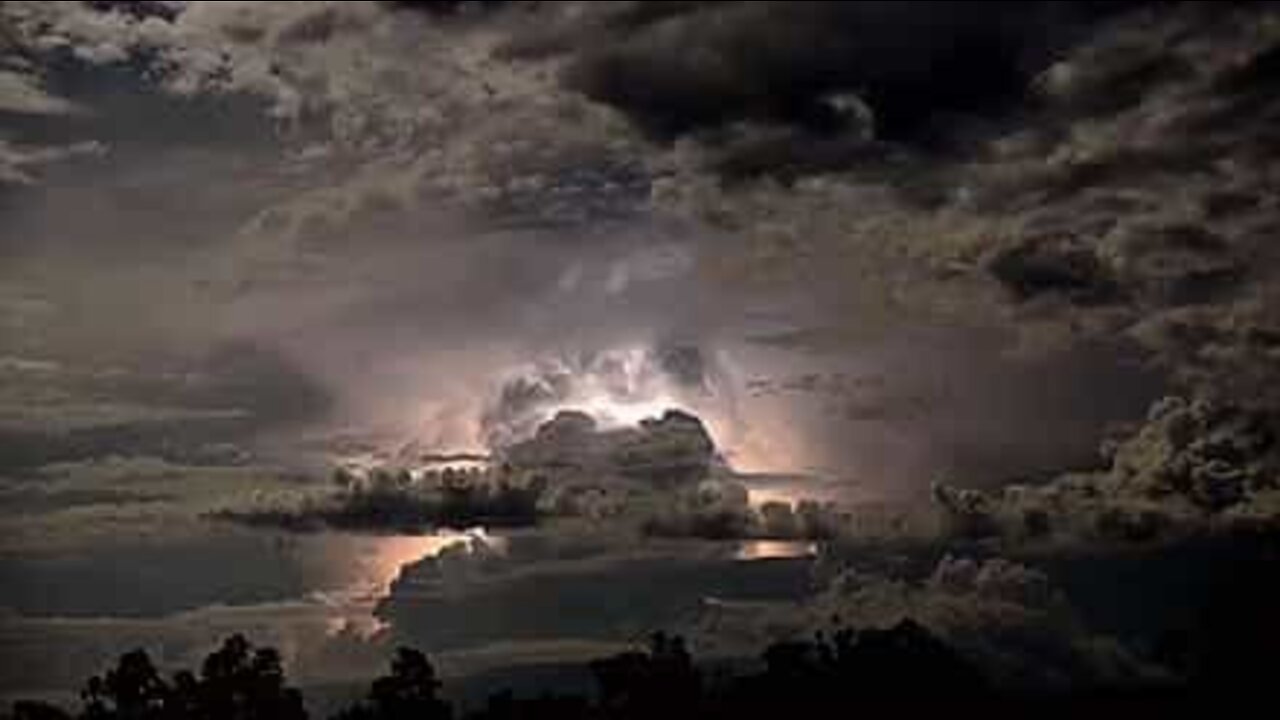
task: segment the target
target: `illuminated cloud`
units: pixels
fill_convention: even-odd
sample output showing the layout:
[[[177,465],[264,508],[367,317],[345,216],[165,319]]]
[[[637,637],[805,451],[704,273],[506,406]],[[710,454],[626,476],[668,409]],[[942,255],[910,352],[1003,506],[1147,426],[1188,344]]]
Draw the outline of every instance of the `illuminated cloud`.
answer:
[[[632,426],[647,418],[657,418],[665,412],[699,400],[711,391],[712,380],[702,353],[696,346],[671,346],[657,349],[634,348],[583,353],[547,361],[514,373],[491,402],[482,419],[482,428],[491,447],[501,447],[530,437],[535,428],[561,410],[581,410],[606,427]]]
[[[844,571],[817,597],[781,608],[782,624],[808,632],[837,611],[850,622],[885,627],[909,613],[1017,680],[1128,680],[1144,677],[1136,655],[1091,631],[1035,564],[1061,562],[1082,546],[1102,557],[1275,530],[1280,297],[1275,292],[1278,13],[1270,4],[926,3],[5,3],[0,11],[0,497],[21,512],[0,512],[6,557],[270,535],[281,526],[330,533],[519,519],[510,555],[447,553],[408,567],[382,606],[393,633],[484,655],[524,641],[606,643],[644,623],[685,616],[701,595],[728,614],[752,603],[757,581],[808,589],[809,562],[736,564],[743,538],[821,540],[820,564],[911,556],[883,573]],[[461,450],[528,476],[486,495],[455,469],[449,513],[422,466]],[[318,626],[310,603],[194,612],[183,623]],[[860,534],[853,499],[940,513],[946,532],[901,527],[890,508],[882,535]],[[195,636],[84,621],[70,646],[169,639],[194,653]],[[59,622],[3,616],[4,643],[58,636]],[[322,479],[331,461],[354,458],[368,472],[336,489]],[[779,483],[731,475],[729,467],[792,471]],[[1112,425],[1137,421],[1099,459],[1095,442]],[[933,562],[957,547],[1011,558]],[[22,662],[5,664],[7,685],[28,680]],[[354,628],[334,657],[366,647]]]

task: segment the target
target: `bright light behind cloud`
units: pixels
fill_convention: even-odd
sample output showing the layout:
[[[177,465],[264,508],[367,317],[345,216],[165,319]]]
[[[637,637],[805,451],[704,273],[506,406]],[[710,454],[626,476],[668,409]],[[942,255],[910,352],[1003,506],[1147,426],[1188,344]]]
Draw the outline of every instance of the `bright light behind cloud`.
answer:
[[[565,409],[576,409],[590,414],[602,426],[608,428],[633,426],[648,418],[659,417],[668,410],[687,406],[669,380],[655,370],[646,350],[637,346],[612,351],[594,372],[576,373],[573,390],[568,398],[549,414]]]
[[[745,363],[752,357],[721,347],[699,349],[708,366],[696,383],[672,374],[653,347],[630,343],[590,354],[542,355],[535,360],[509,364],[503,372],[495,369],[483,377],[474,377],[455,387],[470,388],[448,402],[438,400],[439,385],[423,381],[419,402],[399,404],[417,408],[413,418],[377,445],[382,451],[365,456],[345,455],[336,460],[359,473],[384,464],[404,446],[421,453],[471,453],[482,456],[500,446],[532,437],[538,426],[562,411],[579,411],[591,415],[603,430],[636,427],[642,420],[661,417],[670,410],[681,410],[699,416],[723,457],[735,470],[746,472],[803,472],[815,467],[810,451],[798,438],[799,429],[786,403],[775,398],[753,398],[744,386],[746,379],[768,370]],[[423,470],[412,459],[400,458],[413,471]]]
[[[596,395],[577,402],[566,405],[564,409],[573,409],[580,410],[592,416],[602,427],[609,428],[635,426],[645,419],[660,417],[668,410],[681,408],[683,404],[672,398],[664,396],[641,400],[621,400],[603,395]]]
[[[437,557],[447,549],[457,547],[467,552],[506,553],[507,539],[491,535],[483,528],[478,527],[462,531],[442,529],[430,534],[417,536],[395,535],[354,539],[367,545],[356,577],[348,586],[336,591],[317,593],[315,598],[331,609],[332,613],[328,623],[329,633],[350,632],[363,637],[370,637],[385,628],[385,624],[373,615],[373,611],[379,599],[387,595],[404,567],[431,557]]]

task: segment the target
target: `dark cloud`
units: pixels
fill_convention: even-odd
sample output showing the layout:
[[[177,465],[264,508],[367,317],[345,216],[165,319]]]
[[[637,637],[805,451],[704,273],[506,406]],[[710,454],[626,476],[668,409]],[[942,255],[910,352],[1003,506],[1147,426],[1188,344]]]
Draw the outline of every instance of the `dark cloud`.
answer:
[[[496,449],[495,456],[476,466],[445,464],[443,468],[380,466],[362,473],[339,468],[333,480],[338,487],[328,494],[282,505],[230,509],[213,513],[209,517],[255,526],[310,531],[327,529],[418,532],[447,528],[529,526],[547,518],[566,515],[596,518],[628,512],[631,501],[664,494],[710,477],[716,449],[699,418],[677,411],[643,421],[637,426],[602,431],[588,414],[563,410],[541,425],[532,438]]]
[[[843,168],[815,166],[817,177],[804,177],[784,154],[765,159],[751,171],[758,179],[740,186],[716,182],[715,150],[694,146],[680,149],[697,169],[671,184],[673,206],[737,233],[759,256],[727,271],[728,281],[758,290],[801,282],[815,296],[829,289],[827,320],[813,323],[813,335],[830,346],[858,346],[863,327],[877,323],[898,327],[930,317],[1013,329],[1031,352],[1048,354],[1104,339],[1134,340],[1153,367],[1169,376],[1181,392],[1260,407],[1274,406],[1272,353],[1275,256],[1266,240],[1276,228],[1274,184],[1266,170],[1274,153],[1275,95],[1258,80],[1275,60],[1275,39],[1269,32],[1275,8],[1256,4],[1217,6],[1189,4],[1059,9],[1081,20],[1027,78],[1016,111],[988,124],[951,124],[965,138],[960,151],[940,154],[919,146],[896,161],[858,160]],[[1118,385],[1102,380],[1088,395],[1111,397]],[[848,128],[834,137],[849,141],[859,133]],[[733,12],[724,11],[726,27],[736,28]],[[860,408],[854,415],[875,417],[874,408]],[[751,113],[728,103],[745,120]]]
[[[959,7],[945,3],[908,7],[885,3],[750,3],[727,5],[690,3],[664,13],[629,13],[610,25],[618,31],[574,60],[565,76],[569,85],[600,101],[617,106],[648,131],[666,137],[747,120],[793,124],[819,132],[841,129],[847,122],[837,97],[842,93],[856,95],[870,106],[878,138],[914,139],[954,112],[987,114],[1021,94],[1030,75],[1044,59],[1055,23],[1072,15],[1043,4],[1010,6],[992,2]]]
[[[0,575],[6,583],[6,608],[29,617],[100,618],[158,618],[215,604],[241,605],[286,600],[303,595],[314,578],[304,578],[298,563],[269,538],[244,535],[224,535],[151,544],[134,540],[42,556],[7,558],[0,564]],[[238,573],[208,573],[208,567],[237,566]]]
[[[681,492],[644,521],[643,532],[651,536],[711,539],[739,539],[753,536],[755,517],[749,502],[749,495],[745,487],[728,482],[705,484],[695,489]]]
[[[997,487],[1009,481],[1057,474],[1066,468],[1091,468],[1098,463],[1097,447],[1111,424],[1141,417],[1152,400],[1159,395],[1165,379],[1144,366],[1143,356],[1131,347],[1104,344],[1039,355],[1014,356],[1000,340],[971,329],[961,332],[949,329],[926,339],[923,335],[856,352],[856,359],[831,369],[757,380],[750,391],[766,400],[791,397],[814,410],[801,419],[806,437],[823,438],[831,470],[819,474],[845,480],[853,497],[862,490],[885,499],[926,498],[929,481],[942,477],[984,488]]]
[[[638,548],[629,540],[621,547],[599,534],[592,536],[515,537],[503,553],[460,547],[405,567],[377,611],[397,640],[439,648],[454,648],[488,641],[563,638],[596,639],[628,639],[657,627],[671,627],[694,617],[704,597],[734,597],[746,600],[793,599],[803,592],[810,562],[807,558],[765,563],[737,562],[721,547],[696,547],[674,544]]]
[[[549,527],[555,532],[555,521],[567,519],[609,524],[613,533],[635,537],[694,539],[716,541],[747,540],[808,541],[849,537],[869,530],[869,516],[829,501],[802,499],[752,504],[750,487],[764,488],[768,479],[734,474],[719,458],[710,435],[697,417],[673,410],[630,427],[603,429],[590,415],[566,409],[539,426],[532,438],[495,450],[493,457],[413,457],[409,454],[370,469],[337,468],[330,491],[210,512],[206,517],[252,527],[308,532],[331,530],[419,533],[441,529]]]
[[[217,345],[205,358],[154,357],[147,360],[155,372],[105,371],[98,365],[79,362],[52,365],[46,370],[29,369],[0,384],[0,405],[4,410],[0,433],[8,450],[0,464],[7,472],[28,472],[48,463],[87,460],[115,455],[151,456],[182,464],[200,466],[240,465],[250,460],[262,435],[323,420],[332,406],[332,396],[312,378],[274,350],[251,342],[236,341]]]
[[[500,458],[516,466],[534,471],[542,468],[559,469],[572,473],[588,474],[601,472],[649,482],[655,485],[681,485],[707,478],[715,458],[715,445],[698,417],[676,410],[668,410],[660,417],[640,420],[639,427],[597,432],[595,421],[587,414],[565,410],[540,426],[533,439],[501,449]]]
[[[180,463],[219,465],[241,453],[234,449],[234,441],[244,439],[252,434],[251,423],[245,416],[212,414],[201,418],[197,412],[193,418],[134,419],[108,422],[96,426],[51,432],[23,429],[0,429],[0,438],[7,450],[0,469],[8,473],[28,472],[48,463],[86,460],[124,453],[150,455]]]
[[[60,492],[48,492],[37,486],[18,486],[20,487],[0,489],[0,514],[39,513],[55,509],[75,508],[79,506],[112,505],[157,502],[162,502],[172,499],[171,495],[161,493],[133,491],[118,489],[70,489]]]
[[[504,383],[492,405],[485,413],[482,422],[487,437],[492,438],[491,444],[500,445],[527,435],[541,420],[541,415],[550,407],[567,399],[568,393],[566,385],[572,381],[566,372],[532,378],[518,377]]]
[[[1207,535],[1274,532],[1280,303],[1276,295],[1276,15],[1270,4],[540,3],[487,11],[477,3],[414,3],[422,12],[392,11],[387,3],[4,3],[0,66],[0,182],[25,185],[0,197],[6,228],[0,277],[2,467],[22,477],[0,494],[35,517],[5,512],[6,550],[91,542],[106,535],[253,531],[197,521],[212,514],[257,527],[382,532],[478,524],[521,526],[509,555],[472,547],[409,567],[381,609],[397,638],[456,646],[515,639],[614,638],[712,606],[732,616],[735,598],[771,600],[807,589],[808,560],[752,566],[725,561],[738,539],[820,539],[847,559],[874,553],[885,573],[840,572],[819,598],[773,607],[785,626],[809,633],[838,611],[850,622],[889,628],[908,612],[1014,680],[1128,683],[1145,671],[1134,653],[1091,631],[1039,569],[985,556],[993,550],[1057,562],[1061,546],[1115,557]],[[885,509],[888,550],[868,540],[857,511],[799,496],[911,498],[940,473],[967,489],[939,485],[936,501],[949,531],[936,539]],[[797,479],[760,507],[765,484],[729,473],[742,435],[787,469],[832,468],[828,482]],[[388,465],[330,487],[251,462],[300,447],[309,465],[346,457]],[[1110,422],[1130,420],[1165,383],[1190,399],[1165,401],[1097,456],[1095,439]],[[145,576],[145,563],[118,573],[94,554],[56,602],[103,578]],[[14,564],[25,605],[39,605],[41,571]],[[363,442],[305,444],[297,435],[307,425]],[[431,473],[418,465],[489,462],[491,471]],[[974,550],[980,558],[932,563],[943,545]],[[52,627],[0,617],[16,636]],[[256,570],[235,599],[261,602]],[[255,547],[205,559],[225,568]],[[107,453],[161,458],[100,463]],[[739,405],[741,374],[759,379]]]
[[[385,2],[388,6],[416,10],[438,16],[452,16],[475,10],[489,10],[508,3],[503,0],[400,0],[392,2]]]
[[[539,505],[545,490],[545,483],[500,473],[458,472],[447,470],[415,479],[406,471],[374,470],[367,479],[340,475],[338,481],[339,489],[317,499],[308,498],[278,507],[255,507],[214,511],[207,515],[209,519],[227,521],[250,527],[281,529],[293,532],[312,532],[335,530],[416,534],[445,529],[463,530],[474,527],[507,528],[533,525],[545,514]]]
[[[231,340],[216,345],[201,363],[211,373],[211,382],[201,389],[200,395],[209,402],[216,401],[248,409],[261,424],[259,430],[266,430],[273,426],[322,421],[334,407],[334,398],[326,388],[281,351],[257,341],[247,340]]]
[[[874,510],[808,499],[791,502],[775,500],[752,506],[746,485],[727,479],[680,491],[661,499],[642,521],[640,531],[648,537],[696,539],[713,541],[734,540],[756,540],[795,543],[830,541],[844,538],[869,537],[880,531],[904,532],[908,530],[905,520],[888,512],[877,518]],[[871,527],[879,521],[883,521],[881,527]]]
[[[945,554],[918,572],[884,572],[869,568],[870,561],[855,560],[827,577],[819,591],[796,604],[733,604],[708,607],[699,621],[703,631],[694,636],[700,647],[728,648],[787,638],[806,637],[815,632],[831,632],[844,625],[866,628],[888,628],[908,618],[937,634],[977,666],[998,686],[1040,689],[1106,687],[1116,684],[1138,684],[1162,678],[1163,670],[1114,638],[1091,629],[1060,587],[1042,570],[1000,557],[975,558]]]
[[[1256,411],[1174,397],[1154,404],[1146,423],[1106,448],[1111,467],[1100,472],[1068,474],[1039,485],[1012,485],[995,495],[942,485],[935,487],[935,497],[955,532],[972,537],[1001,537],[1014,544],[1165,543],[1219,531],[1234,532],[1273,527],[1277,518],[1276,481],[1280,461],[1271,419]]]
[[[284,199],[239,229],[239,249],[218,287],[234,296],[357,285],[378,277],[376,298],[344,304],[338,324],[290,334],[288,355],[359,401],[372,394],[355,381],[367,355],[411,354],[421,349],[383,340],[414,327],[434,347],[476,337],[464,325],[486,325],[494,334],[561,335],[553,325],[648,326],[596,297],[568,297],[532,332],[523,317],[554,284],[585,288],[590,270],[565,266],[586,249],[543,237],[495,241],[483,251],[407,251],[392,263],[364,263],[385,252],[384,236],[418,238],[424,219],[415,213],[427,178],[455,179],[486,213],[522,203],[544,209],[551,194],[580,209],[594,201],[593,186],[624,185],[623,196],[648,190],[642,159],[661,167],[684,149],[643,159],[616,125],[561,153],[532,153],[504,119],[525,117],[513,84],[543,92],[575,129],[597,128],[590,104],[563,106],[557,90],[536,84],[531,68],[545,61],[568,64],[564,80],[647,126],[696,137],[712,173],[783,179],[820,174],[832,189],[826,215],[807,206],[765,209],[775,220],[742,224],[778,230],[777,267],[799,256],[819,268],[803,288],[815,295],[816,314],[873,323],[848,297],[854,294],[931,302],[938,286],[979,280],[1006,290],[1015,320],[1121,331],[1147,309],[1213,304],[1237,297],[1242,285],[1261,281],[1250,245],[1229,229],[1201,228],[1204,239],[1188,239],[1197,222],[1159,217],[1162,177],[1208,163],[1178,123],[1194,120],[1204,95],[1239,110],[1234,129],[1261,137],[1264,131],[1249,119],[1266,95],[1256,79],[1268,62],[1263,39],[1244,37],[1232,18],[1256,12],[1235,7],[1207,23],[1204,9],[1101,8],[1086,4],[904,8],[887,4],[622,4],[571,12],[552,3],[526,13],[494,13],[452,29],[460,69],[455,121],[491,101],[473,80],[480,76],[509,112],[484,112],[494,125],[476,122],[429,146],[446,148],[448,174],[423,153],[408,152],[383,166],[344,158],[361,171],[273,189]],[[373,8],[302,7],[278,14],[204,6],[145,25],[111,12],[116,44],[126,49],[152,42],[179,79],[195,57],[149,31],[170,24],[202,49],[228,47],[229,86],[210,86],[191,103],[231,97],[221,91],[357,87],[427,87],[436,76],[371,80],[341,59],[369,31],[436,37],[436,22]],[[518,425],[512,437],[526,435],[555,408],[560,390],[531,381],[492,404],[488,426]],[[849,401],[846,416],[863,425],[891,420],[906,426],[937,410],[934,394],[909,388],[895,398],[862,397]],[[844,241],[851,216],[888,219],[878,233],[896,270],[919,260],[925,267],[904,272],[851,271],[842,261],[870,257],[858,248],[825,246],[826,234]],[[1133,116],[1148,119],[1180,101],[1190,114],[1166,127],[1152,122],[1157,142],[1128,143],[1132,155],[1082,152],[1094,122],[1103,146]],[[697,327],[688,334],[701,357],[656,359],[673,385],[695,386],[718,371]],[[657,325],[686,312],[706,284],[691,274],[655,290]],[[866,207],[848,188],[907,179],[930,201]],[[1204,202],[1235,223],[1241,213],[1262,216],[1266,198],[1255,188],[1216,189]],[[606,292],[648,284],[649,262],[629,259],[607,273]],[[971,141],[941,164],[920,141],[942,124]],[[106,42],[102,32],[51,10],[47,27],[85,41]],[[464,291],[469,320],[425,318]],[[726,242],[695,261],[733,263],[752,255]],[[721,208],[731,217],[743,196],[766,204],[775,190],[766,181]],[[952,251],[952,230],[982,238],[981,251]],[[454,283],[425,267],[486,267]],[[279,88],[252,74],[286,57]],[[892,224],[898,219],[918,220],[943,213],[919,234]],[[514,49],[485,58],[485,41],[507,36]],[[395,105],[381,95],[358,105],[392,116]],[[306,54],[321,36],[332,47],[324,64]],[[534,52],[539,37],[587,38]],[[227,36],[227,28],[257,24],[260,37]],[[1222,66],[1228,45],[1242,50],[1240,68]],[[253,335],[257,344],[270,345],[279,328],[266,326]],[[952,123],[955,115],[1002,118],[991,124]],[[626,147],[608,160],[593,152],[615,141]],[[336,147],[307,148],[312,158],[336,157]],[[618,74],[640,80],[615,89],[608,78]],[[616,94],[627,88],[646,88],[651,99]],[[1227,140],[1232,131],[1224,121],[1208,134]],[[297,317],[297,307],[286,301],[270,310]],[[803,223],[836,214],[831,226],[805,227]],[[271,315],[249,301],[245,315]],[[514,168],[521,183],[497,183]],[[398,137],[424,139],[416,125]],[[825,192],[818,185],[798,191],[808,197]],[[274,397],[271,403],[287,410],[294,401]],[[1134,29],[1158,19],[1149,36]],[[1187,42],[1188,27],[1208,41]],[[227,123],[232,136],[251,127]],[[997,215],[1013,226],[988,226]],[[1145,228],[1127,220],[1147,214]],[[1155,323],[1144,337],[1163,337]]]
[[[175,19],[179,12],[174,3],[151,0],[145,0],[138,2],[114,0],[92,0],[84,4],[101,11],[123,13],[138,18],[156,17],[169,21]]]
[[[1059,295],[1074,304],[1098,304],[1116,301],[1119,293],[1118,285],[1098,258],[1087,246],[1045,238],[1027,238],[1020,245],[1003,250],[991,260],[989,267],[991,274],[1020,302],[1046,295]]]
[[[682,387],[690,388],[696,391],[705,390],[710,381],[710,370],[703,352],[696,346],[680,344],[670,344],[657,350],[657,361],[663,371]]]

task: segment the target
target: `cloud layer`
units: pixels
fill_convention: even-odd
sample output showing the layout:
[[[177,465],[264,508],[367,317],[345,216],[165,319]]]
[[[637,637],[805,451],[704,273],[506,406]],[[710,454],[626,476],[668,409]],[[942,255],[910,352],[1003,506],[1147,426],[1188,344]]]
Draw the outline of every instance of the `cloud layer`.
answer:
[[[882,628],[910,614],[1010,678],[1045,685],[1147,678],[1146,657],[1093,630],[1033,561],[1269,537],[1277,515],[1280,337],[1273,238],[1280,225],[1275,172],[1280,14],[1267,3],[492,3],[7,3],[0,6],[0,509],[4,568],[78,549],[259,534],[206,520],[218,512],[262,525],[373,531],[444,524],[555,521],[520,533],[509,554],[456,551],[409,566],[379,610],[394,636],[477,651],[474,643],[601,641],[710,607],[747,614],[743,633],[815,629],[831,614]],[[777,587],[807,589],[808,559],[739,564],[734,543],[761,537],[824,540],[823,561],[870,548],[890,562],[900,549],[925,572],[839,571],[815,597],[778,604]],[[494,453],[495,475],[381,472],[337,489],[313,480],[338,459],[373,465],[460,451]],[[84,621],[109,642],[163,636],[188,653],[194,636],[146,624]],[[85,627],[6,614],[4,650]],[[732,475],[726,466],[791,472],[775,503],[755,503],[767,481]],[[253,611],[213,608],[177,619],[201,627],[256,621]],[[266,614],[314,632],[320,613],[304,601]],[[864,533],[852,501],[883,500],[885,532]],[[512,606],[562,622],[541,628],[511,614]],[[939,480],[931,506],[897,512]],[[975,560],[935,559],[942,547],[976,552]],[[946,533],[915,521],[937,510]]]

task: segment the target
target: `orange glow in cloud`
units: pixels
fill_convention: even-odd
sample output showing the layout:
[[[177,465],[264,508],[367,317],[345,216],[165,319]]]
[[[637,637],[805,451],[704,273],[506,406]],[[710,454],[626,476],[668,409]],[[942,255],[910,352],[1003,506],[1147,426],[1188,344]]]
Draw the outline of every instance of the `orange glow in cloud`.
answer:
[[[403,535],[361,538],[360,542],[364,547],[360,557],[358,575],[348,586],[337,592],[323,594],[321,600],[332,608],[333,614],[329,621],[329,633],[354,632],[361,636],[371,636],[383,628],[383,624],[372,614],[375,604],[391,591],[391,587],[404,566],[439,555],[448,548],[458,545],[472,547],[478,543],[500,552],[505,548],[505,539],[488,535],[483,528],[475,528],[462,532],[444,530],[429,535],[411,536]]]

